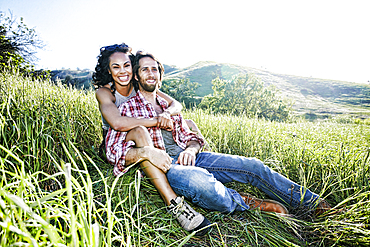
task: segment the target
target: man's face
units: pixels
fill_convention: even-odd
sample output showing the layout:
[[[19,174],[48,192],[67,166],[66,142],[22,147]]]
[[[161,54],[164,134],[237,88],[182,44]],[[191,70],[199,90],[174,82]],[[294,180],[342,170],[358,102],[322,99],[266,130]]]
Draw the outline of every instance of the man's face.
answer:
[[[156,61],[149,57],[144,57],[139,60],[139,63],[140,67],[138,71],[138,76],[135,76],[139,83],[140,89],[145,91],[152,92],[156,90],[157,86],[160,82],[160,75],[158,65]]]

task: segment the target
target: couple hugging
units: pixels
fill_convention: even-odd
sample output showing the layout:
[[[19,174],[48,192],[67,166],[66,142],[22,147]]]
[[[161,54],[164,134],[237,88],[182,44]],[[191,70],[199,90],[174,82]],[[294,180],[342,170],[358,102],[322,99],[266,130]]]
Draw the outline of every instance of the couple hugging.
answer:
[[[210,223],[206,217],[196,211],[186,202],[184,198],[203,208],[227,213],[235,211],[253,210],[257,209],[287,215],[287,207],[297,207],[302,205],[318,214],[330,210],[330,205],[313,192],[292,181],[268,167],[261,161],[255,158],[211,152],[200,152],[205,142],[199,130],[193,121],[184,119],[180,113],[182,106],[177,101],[159,90],[164,72],[163,66],[152,54],[139,51],[133,56],[130,47],[124,44],[107,46],[100,49],[100,53],[93,77],[94,84],[97,88],[96,96],[102,116],[104,139],[102,145],[106,153],[107,160],[113,165],[114,175],[122,175],[130,165],[138,163],[145,174],[155,187],[170,211],[184,229],[190,232],[196,231],[196,235],[203,235],[208,232]],[[251,184],[267,194],[272,199],[258,199],[249,194],[228,188],[224,184],[235,181],[247,184]]]

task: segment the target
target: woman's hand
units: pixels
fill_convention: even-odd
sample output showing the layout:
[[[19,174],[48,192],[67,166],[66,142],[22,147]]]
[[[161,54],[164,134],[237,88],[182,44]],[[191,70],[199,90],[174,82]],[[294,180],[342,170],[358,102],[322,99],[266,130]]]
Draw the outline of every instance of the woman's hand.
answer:
[[[133,148],[128,151],[125,160],[125,165],[126,167],[134,163],[136,163],[144,161],[148,161],[154,166],[161,170],[162,172],[167,173],[167,172],[171,167],[173,158],[172,158],[163,150],[156,148],[152,146],[147,146],[143,147]]]
[[[157,122],[157,127],[164,129],[168,131],[172,131],[173,129],[173,122],[170,115],[167,111],[164,112],[158,115]]]
[[[173,159],[163,150],[152,147],[149,147],[148,157],[148,161],[161,170],[165,173],[170,169],[172,162]]]

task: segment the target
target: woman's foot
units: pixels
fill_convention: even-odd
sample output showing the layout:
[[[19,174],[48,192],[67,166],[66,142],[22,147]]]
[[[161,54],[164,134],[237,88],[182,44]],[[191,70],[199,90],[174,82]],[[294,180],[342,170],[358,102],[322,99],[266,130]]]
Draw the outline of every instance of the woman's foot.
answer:
[[[207,218],[206,218],[201,214],[195,211],[190,205],[186,203],[182,197],[178,197],[176,198],[171,200],[171,203],[168,209],[178,221],[183,228],[189,232],[198,231],[195,235],[198,236],[202,236],[206,234],[210,229],[210,223]]]

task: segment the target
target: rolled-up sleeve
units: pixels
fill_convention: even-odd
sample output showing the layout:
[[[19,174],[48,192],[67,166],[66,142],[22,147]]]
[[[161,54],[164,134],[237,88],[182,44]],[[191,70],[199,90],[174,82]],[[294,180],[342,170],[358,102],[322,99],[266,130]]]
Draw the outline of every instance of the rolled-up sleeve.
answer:
[[[202,148],[205,142],[203,138],[193,132],[191,132],[182,116],[181,115],[177,115],[172,117],[174,121],[174,127],[173,136],[176,143],[183,149],[185,149],[188,142],[191,141],[195,141],[199,143]]]

